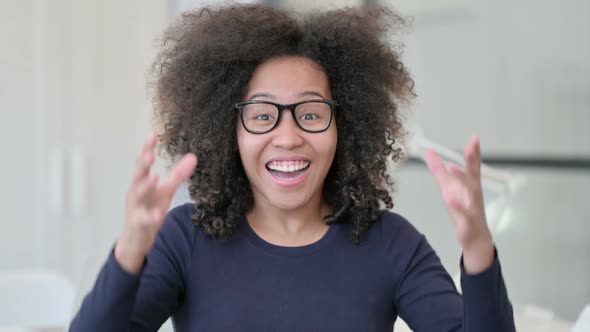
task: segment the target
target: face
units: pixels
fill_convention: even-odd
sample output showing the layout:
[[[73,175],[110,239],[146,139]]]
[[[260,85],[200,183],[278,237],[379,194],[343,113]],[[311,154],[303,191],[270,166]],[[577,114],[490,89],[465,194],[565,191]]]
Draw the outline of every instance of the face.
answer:
[[[337,142],[337,131],[334,119],[326,131],[318,133],[308,133],[299,128],[288,110],[284,110],[277,127],[266,134],[252,134],[246,131],[238,117],[236,129],[240,157],[254,194],[255,208],[267,206],[286,211],[290,211],[320,203],[322,199],[323,184],[334,158]],[[291,104],[307,100],[332,99],[329,83],[326,75],[316,63],[306,58],[292,56],[273,59],[257,66],[249,83],[248,90],[242,101],[255,100],[269,101],[281,104]]]

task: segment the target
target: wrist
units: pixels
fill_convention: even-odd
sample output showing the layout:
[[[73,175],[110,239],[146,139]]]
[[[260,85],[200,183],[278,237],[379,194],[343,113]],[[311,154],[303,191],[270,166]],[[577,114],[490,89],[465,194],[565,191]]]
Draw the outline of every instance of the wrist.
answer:
[[[477,274],[482,272],[489,268],[493,264],[495,257],[494,244],[491,235],[475,241],[466,246],[463,247],[463,264],[464,269],[467,274]]]
[[[119,240],[115,245],[114,254],[116,260],[123,269],[127,272],[131,274],[139,274],[143,266],[145,259],[145,254],[132,249],[126,246],[123,241]]]

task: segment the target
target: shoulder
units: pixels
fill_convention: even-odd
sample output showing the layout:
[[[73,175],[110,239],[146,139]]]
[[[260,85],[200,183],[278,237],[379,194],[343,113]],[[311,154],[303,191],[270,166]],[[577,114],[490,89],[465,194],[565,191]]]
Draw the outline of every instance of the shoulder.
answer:
[[[379,217],[375,223],[371,228],[369,232],[369,241],[378,242],[382,244],[384,252],[389,258],[401,263],[411,260],[416,253],[424,249],[424,244],[427,243],[424,235],[420,232],[405,218],[399,214],[388,210],[385,210],[380,213]]]
[[[191,220],[192,216],[195,212],[195,208],[193,203],[186,203],[177,206],[171,209],[168,213],[168,214],[167,218],[171,218],[177,222],[181,222],[180,223],[188,221],[191,225],[192,224]]]
[[[372,228],[380,233],[384,241],[398,240],[411,241],[420,239],[423,235],[405,218],[399,214],[388,210],[383,210],[376,221]]]
[[[191,203],[187,203],[175,207],[170,210],[167,215],[160,230],[160,237],[169,241],[188,243],[191,248],[193,246],[195,237],[196,227],[192,222],[192,216],[195,212],[195,206]]]

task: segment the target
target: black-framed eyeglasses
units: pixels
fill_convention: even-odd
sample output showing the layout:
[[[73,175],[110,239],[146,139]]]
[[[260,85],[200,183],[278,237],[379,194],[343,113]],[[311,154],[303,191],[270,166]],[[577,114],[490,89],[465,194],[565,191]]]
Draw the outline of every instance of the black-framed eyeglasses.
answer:
[[[312,100],[304,101],[293,104],[286,105],[265,101],[252,100],[252,101],[241,102],[234,104],[234,109],[240,112],[240,119],[247,132],[254,134],[264,134],[270,132],[278,126],[283,110],[289,110],[297,126],[305,132],[314,133],[319,133],[325,131],[330,127],[335,109],[338,105],[336,101],[328,100]]]

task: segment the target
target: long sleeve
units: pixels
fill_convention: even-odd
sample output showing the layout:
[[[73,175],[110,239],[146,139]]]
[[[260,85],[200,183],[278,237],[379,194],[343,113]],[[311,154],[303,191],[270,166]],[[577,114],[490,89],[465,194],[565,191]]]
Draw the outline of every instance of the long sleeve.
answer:
[[[444,331],[484,332],[508,332],[515,331],[512,308],[508,298],[497,255],[492,265],[486,270],[476,275],[466,275],[461,264],[462,275],[461,280],[463,291],[463,298],[457,291],[449,275],[442,265],[439,258],[421,234],[404,275],[399,282],[396,297],[396,306],[400,315],[415,332]]]
[[[130,274],[123,270],[111,252],[105,264],[99,274],[92,290],[85,298],[79,311],[71,323],[69,332],[140,331],[157,331],[166,319],[171,316],[181,303],[184,290],[184,282],[193,240],[190,224],[190,215],[187,215],[187,207],[173,209],[168,215],[152,249],[148,255],[142,271],[137,275]],[[185,222],[188,216],[189,223]]]
[[[495,259],[491,266],[486,270],[480,273],[473,275],[468,275],[464,270],[462,258],[461,261],[461,286],[463,291],[464,311],[464,317],[463,321],[464,331],[515,331],[515,329],[512,306],[509,300],[496,250],[495,252]],[[493,319],[493,324],[489,323]]]

